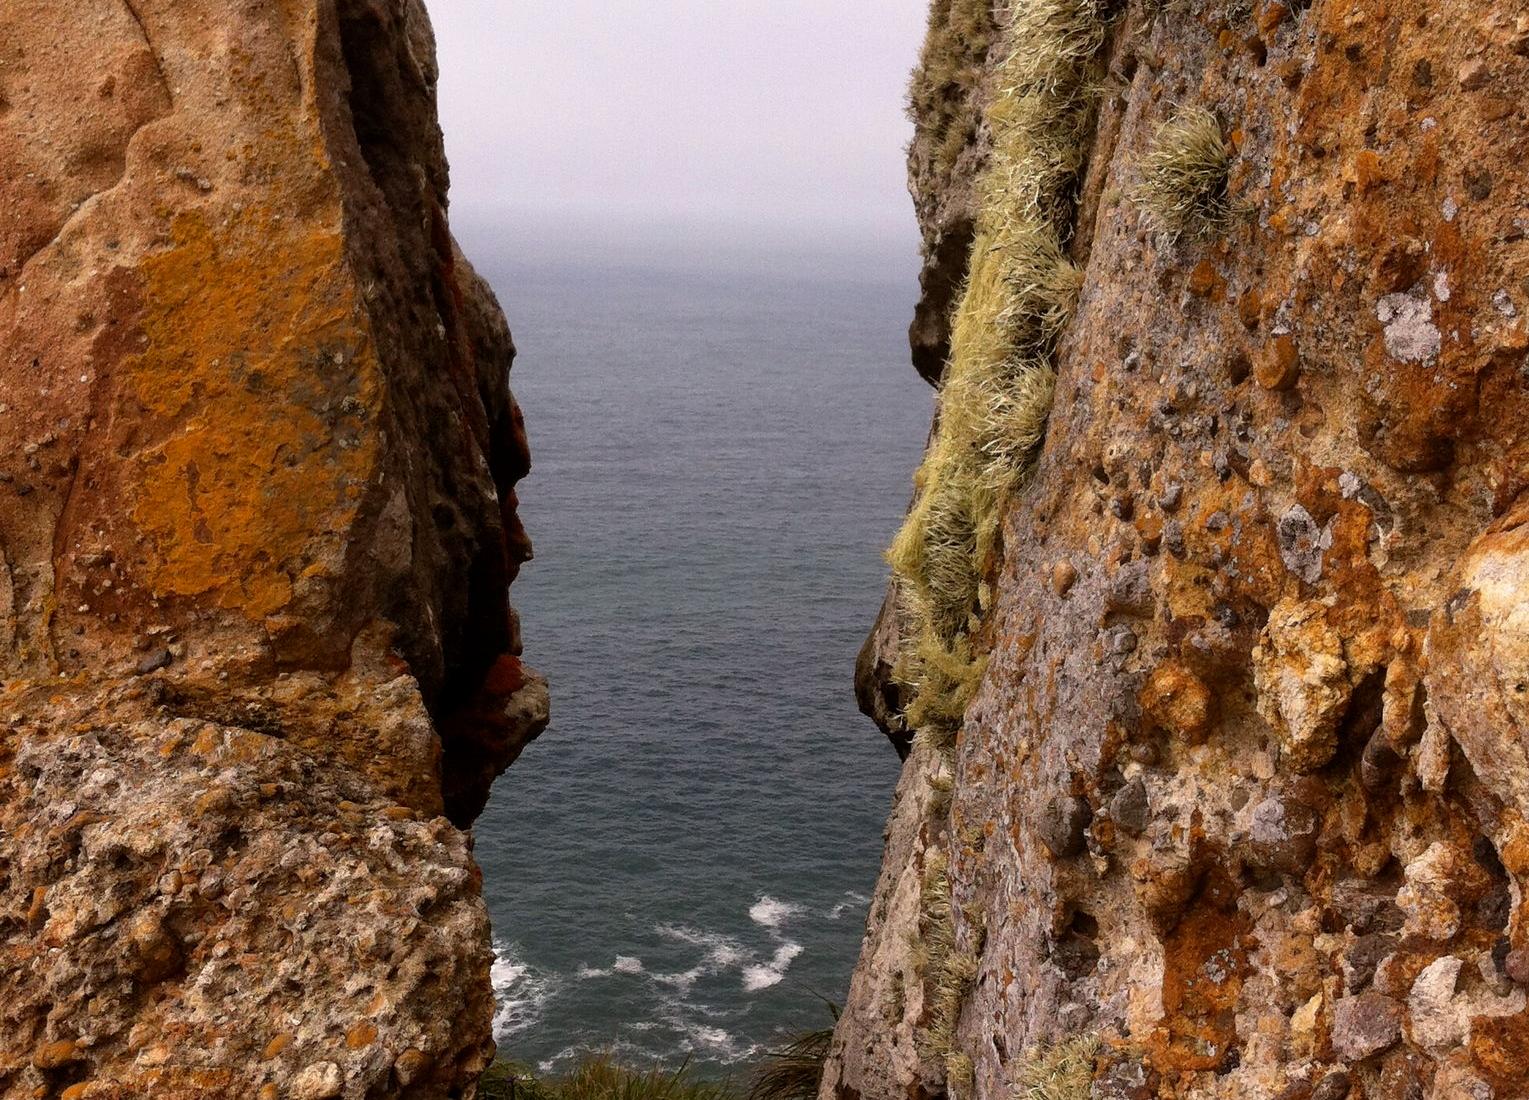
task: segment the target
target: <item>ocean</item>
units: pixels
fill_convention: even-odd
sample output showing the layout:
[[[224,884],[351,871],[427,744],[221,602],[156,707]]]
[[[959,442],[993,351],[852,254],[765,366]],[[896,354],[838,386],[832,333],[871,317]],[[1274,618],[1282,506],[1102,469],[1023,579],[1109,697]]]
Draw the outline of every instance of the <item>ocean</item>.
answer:
[[[552,725],[499,782],[475,835],[496,937],[497,1036],[502,1056],[552,1071],[587,1053],[715,1073],[733,1071],[787,1034],[826,1025],[829,1002],[841,1004],[858,951],[899,762],[891,746],[854,707],[853,659],[880,603],[886,570],[880,555],[904,513],[932,399],[908,363],[905,334],[916,290],[913,248],[883,261],[834,254],[755,264],[746,253],[700,259],[585,250],[576,260],[518,258],[512,244],[480,229],[463,244],[497,292],[521,349],[512,382],[527,419],[535,469],[521,487],[521,512],[537,550],[512,591],[524,624],[526,659],[552,681]]]

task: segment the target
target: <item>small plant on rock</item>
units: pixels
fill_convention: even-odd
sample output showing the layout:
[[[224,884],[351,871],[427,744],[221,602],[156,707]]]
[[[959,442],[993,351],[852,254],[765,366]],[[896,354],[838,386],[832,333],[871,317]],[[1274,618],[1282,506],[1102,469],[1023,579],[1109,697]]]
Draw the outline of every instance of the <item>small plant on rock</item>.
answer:
[[[1159,127],[1142,166],[1142,181],[1134,196],[1156,230],[1172,240],[1209,235],[1222,229],[1231,219],[1232,207],[1227,195],[1231,156],[1215,114],[1201,106],[1182,109]]]
[[[1041,1052],[1027,1062],[1018,1080],[1017,1100],[1088,1100],[1095,1074],[1095,1062],[1102,1045],[1096,1035],[1085,1035],[1055,1045]]]

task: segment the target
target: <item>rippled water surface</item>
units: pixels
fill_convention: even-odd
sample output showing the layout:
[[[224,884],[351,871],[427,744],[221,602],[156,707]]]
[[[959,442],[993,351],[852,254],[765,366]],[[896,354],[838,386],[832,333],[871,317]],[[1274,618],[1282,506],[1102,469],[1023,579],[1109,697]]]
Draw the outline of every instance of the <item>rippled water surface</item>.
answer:
[[[885,570],[878,554],[899,522],[930,410],[929,392],[908,367],[904,334],[913,299],[913,263],[863,266],[853,278],[825,273],[855,264],[800,265],[808,274],[749,273],[742,262],[653,270],[635,262],[560,266],[496,258],[493,237],[466,242],[509,313],[521,352],[514,383],[529,425],[536,469],[520,494],[538,555],[515,587],[530,662],[552,680],[554,723],[503,779],[476,833],[499,945],[497,1033],[505,1056],[546,1066],[588,1050],[716,1068],[741,1061],[779,1035],[827,1021],[818,995],[841,1002],[858,949],[898,761],[889,746],[853,705],[853,657],[878,605]]]

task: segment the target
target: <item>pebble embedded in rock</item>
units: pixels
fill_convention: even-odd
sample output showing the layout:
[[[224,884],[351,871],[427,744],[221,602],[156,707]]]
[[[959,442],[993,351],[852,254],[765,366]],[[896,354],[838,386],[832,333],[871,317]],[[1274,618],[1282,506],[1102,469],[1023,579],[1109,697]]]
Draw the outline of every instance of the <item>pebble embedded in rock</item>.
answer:
[[[1087,828],[1092,818],[1092,811],[1087,801],[1079,796],[1054,800],[1044,813],[1038,829],[1040,839],[1053,856],[1059,859],[1069,858],[1079,854],[1085,846]]]
[[[1110,817],[1121,830],[1133,836],[1140,835],[1145,829],[1149,819],[1150,807],[1146,788],[1141,779],[1137,778],[1130,781],[1116,793],[1110,804]]]
[[[1507,977],[1520,986],[1529,986],[1529,948],[1518,948],[1509,952],[1504,960],[1503,969]]]
[[[290,1096],[295,1100],[329,1100],[340,1095],[344,1087],[344,1078],[340,1067],[333,1062],[325,1061],[309,1065],[295,1076],[290,1087]]]
[[[135,670],[138,675],[145,675],[166,668],[173,662],[173,656],[170,650],[166,648],[160,648],[150,652],[138,661]]]
[[[1052,586],[1055,593],[1059,596],[1064,596],[1071,590],[1077,579],[1078,573],[1075,567],[1066,561],[1058,561],[1052,569]]]
[[[1335,1003],[1332,1040],[1335,1051],[1346,1061],[1358,1062],[1388,1049],[1400,1041],[1403,1016],[1402,1006],[1395,1000],[1377,993],[1367,993],[1340,999]]]
[[[1315,854],[1322,821],[1314,809],[1286,793],[1272,794],[1258,803],[1252,811],[1247,847],[1250,864],[1263,871],[1301,876],[1308,869]]]
[[[1481,59],[1477,58],[1468,61],[1461,65],[1457,73],[1458,82],[1463,89],[1470,90],[1477,90],[1486,84],[1489,74],[1487,67]]]
[[[1162,663],[1153,670],[1140,695],[1141,711],[1160,729],[1191,744],[1200,744],[1205,740],[1214,721],[1214,698],[1208,686],[1194,670],[1180,660],[1169,660]]]

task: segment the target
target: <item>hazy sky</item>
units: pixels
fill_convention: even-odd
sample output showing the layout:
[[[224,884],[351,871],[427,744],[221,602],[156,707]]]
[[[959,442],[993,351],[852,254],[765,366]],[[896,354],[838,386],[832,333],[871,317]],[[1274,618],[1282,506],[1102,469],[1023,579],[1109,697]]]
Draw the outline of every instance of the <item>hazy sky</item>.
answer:
[[[693,223],[747,226],[773,234],[846,233],[916,238],[902,160],[911,128],[903,113],[905,85],[922,37],[928,0],[486,0],[429,0],[441,58],[440,107],[453,177],[453,212],[458,218],[549,217],[588,225]]]

